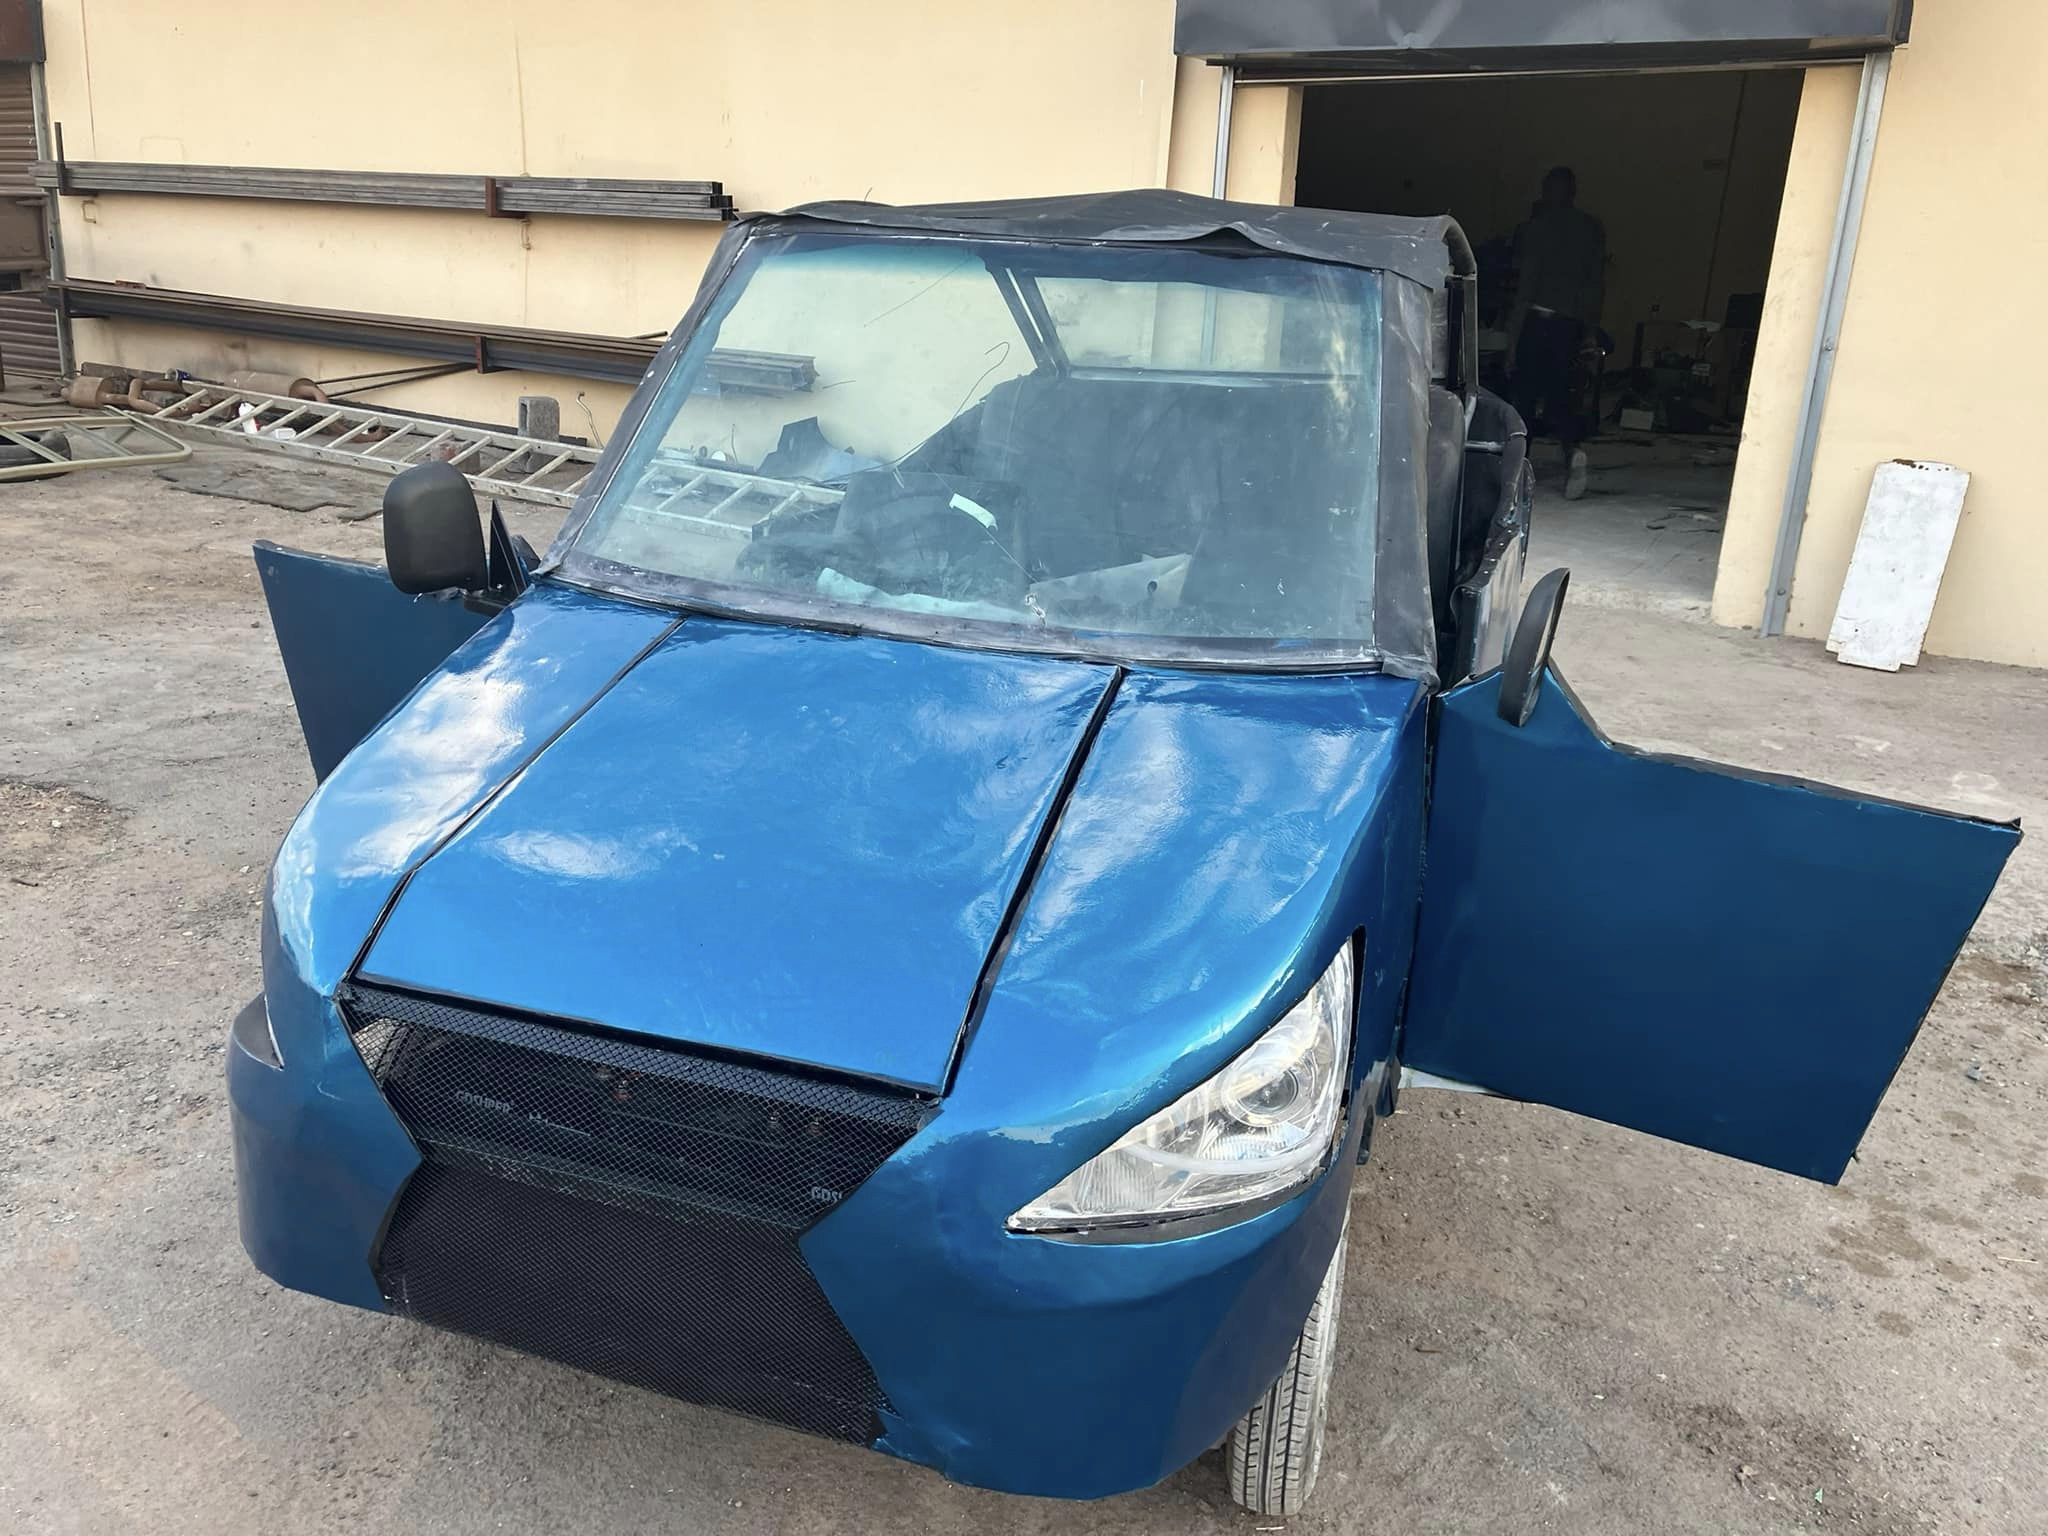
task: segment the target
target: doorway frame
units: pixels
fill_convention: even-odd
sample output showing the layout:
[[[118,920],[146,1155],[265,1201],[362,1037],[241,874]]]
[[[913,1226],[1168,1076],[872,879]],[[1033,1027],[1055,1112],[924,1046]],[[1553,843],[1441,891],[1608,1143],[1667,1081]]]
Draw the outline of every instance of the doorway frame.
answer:
[[[1828,251],[1824,260],[1806,369],[1791,429],[1793,452],[1782,490],[1779,515],[1757,632],[1766,637],[1784,634],[1825,412],[1849,294],[1891,62],[1891,49],[1876,49],[1861,55],[1861,72]],[[1833,58],[1806,60],[1735,60],[1650,66],[1506,67],[1462,71],[1422,72],[1389,66],[1314,70],[1221,61],[1212,180],[1214,197],[1227,196],[1233,108],[1239,90],[1281,88],[1296,92],[1315,85],[1514,78],[1556,78],[1701,72],[1779,68],[1806,70],[1854,62]],[[1285,182],[1291,199],[1295,168],[1289,165]]]

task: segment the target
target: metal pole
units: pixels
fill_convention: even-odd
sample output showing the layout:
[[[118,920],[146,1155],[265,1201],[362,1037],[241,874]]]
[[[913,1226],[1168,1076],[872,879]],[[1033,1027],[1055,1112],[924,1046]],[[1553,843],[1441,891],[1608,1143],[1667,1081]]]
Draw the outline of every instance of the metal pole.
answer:
[[[1760,629],[1764,636],[1783,634],[1788,615],[1790,596],[1811,487],[1819,435],[1839,342],[1889,69],[1890,53],[1878,52],[1865,56],[1855,118],[1822,291],[1822,304],[1800,408],[1794,455],[1787,481]]]
[[[52,125],[49,116],[45,68],[41,62],[30,65],[30,77],[33,129],[39,158],[50,159],[55,153]],[[61,198],[54,188],[45,193],[44,199],[48,268],[47,278],[61,282],[66,274],[61,225]],[[69,311],[60,300],[54,311],[60,375],[69,379],[75,372],[75,352]]]
[[[1219,199],[1224,198],[1227,192],[1231,121],[1236,75],[1235,65],[1226,64],[1221,67],[1218,108],[1212,179],[1212,196]]]
[[[1220,200],[1226,196],[1231,122],[1236,76],[1235,65],[1226,64],[1221,67],[1216,134],[1212,172],[1212,196]],[[1213,287],[1204,291],[1202,323],[1200,337],[1200,360],[1204,367],[1213,364],[1217,315],[1217,296]]]

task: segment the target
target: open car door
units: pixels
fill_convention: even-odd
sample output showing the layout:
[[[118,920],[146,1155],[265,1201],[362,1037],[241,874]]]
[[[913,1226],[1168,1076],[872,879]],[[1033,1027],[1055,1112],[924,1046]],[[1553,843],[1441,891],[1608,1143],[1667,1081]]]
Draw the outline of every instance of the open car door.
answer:
[[[1403,1050],[1407,1066],[1826,1182],[1838,1181],[2019,835],[2018,827],[1848,793],[1819,784],[1628,748],[1605,739],[1555,671],[1543,670],[1524,725],[1501,716],[1502,672],[1491,673],[1443,695],[1435,749],[1424,891]]]
[[[265,541],[255,544],[256,561],[277,642],[317,779],[323,779],[411,690],[489,619],[490,607],[466,602],[460,593],[410,596],[394,587],[384,567],[286,549]]]

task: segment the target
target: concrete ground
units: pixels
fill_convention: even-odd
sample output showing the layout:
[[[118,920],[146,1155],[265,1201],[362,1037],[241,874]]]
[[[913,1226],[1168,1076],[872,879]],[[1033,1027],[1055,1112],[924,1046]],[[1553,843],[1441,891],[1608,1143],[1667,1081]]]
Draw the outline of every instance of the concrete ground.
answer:
[[[1533,573],[1564,565],[1572,570],[1571,600],[1576,606],[1597,605],[1703,619],[1709,611],[1733,473],[1734,441],[1707,437],[1660,437],[1612,432],[1586,445],[1591,469],[1585,497],[1575,502],[1563,498],[1564,466],[1554,444],[1539,441],[1532,456],[1538,474],[1529,564]]]
[[[168,481],[132,470],[0,488],[0,1270],[0,1530],[11,1532],[530,1532],[919,1530],[1241,1532],[1279,1528],[1235,1513],[1213,1454],[1146,1493],[1081,1507],[979,1494],[909,1466],[681,1405],[448,1335],[278,1291],[248,1265],[237,1242],[221,1055],[228,1017],[256,984],[257,894],[265,863],[311,783],[247,550],[253,537],[372,556],[378,526],[342,524],[317,504],[367,505],[377,483],[217,450]],[[1299,1531],[1571,1533],[2038,1533],[2048,1527],[2048,853],[2038,838],[2020,849],[1842,1187],[1825,1189],[1537,1108],[1412,1092],[1358,1181],[1325,1480]],[[1815,644],[1763,641],[1639,608],[1573,601],[1558,642],[1561,662],[1606,727],[1624,738],[2048,826],[2048,686],[2039,674],[1938,659],[1893,677],[1840,667]]]

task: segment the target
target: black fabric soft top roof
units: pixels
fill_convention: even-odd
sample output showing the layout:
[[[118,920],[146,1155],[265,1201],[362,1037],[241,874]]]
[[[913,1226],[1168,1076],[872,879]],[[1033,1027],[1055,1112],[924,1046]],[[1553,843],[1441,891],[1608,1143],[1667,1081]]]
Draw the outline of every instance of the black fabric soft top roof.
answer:
[[[1415,218],[1231,202],[1162,188],[1078,195],[907,206],[834,200],[801,205],[782,214],[748,214],[747,221],[807,220],[861,227],[972,237],[1001,237],[1073,242],[1174,243],[1232,232],[1269,251],[1397,274],[1430,288],[1439,287],[1452,271],[1471,271],[1470,248],[1457,224],[1447,217]]]

